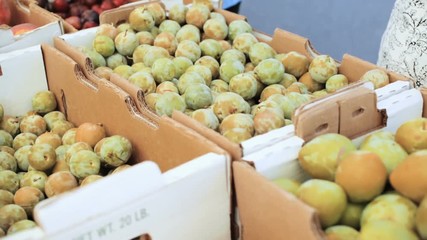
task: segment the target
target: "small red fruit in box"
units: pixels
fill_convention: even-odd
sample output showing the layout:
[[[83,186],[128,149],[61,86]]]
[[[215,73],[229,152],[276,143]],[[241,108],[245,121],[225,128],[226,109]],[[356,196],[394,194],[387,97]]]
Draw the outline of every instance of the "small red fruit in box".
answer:
[[[103,11],[103,10],[100,6],[99,4],[96,4],[92,6],[91,9],[91,10],[95,11],[99,16]]]
[[[113,3],[115,7],[118,7],[127,3],[128,3],[128,0],[112,0]]]
[[[8,0],[0,0],[0,25],[3,24],[9,25],[10,23],[11,17],[11,13],[10,8],[8,2]]]
[[[80,28],[81,30],[82,25],[79,17],[77,16],[71,16],[67,18],[66,17],[65,21],[72,25],[75,28],[79,30]]]
[[[100,4],[101,9],[105,11],[105,10],[109,10],[113,8],[114,8],[114,6],[111,0],[104,0],[103,2],[102,0],[101,6]]]
[[[82,29],[84,29],[98,26],[98,24],[96,22],[92,21],[86,21],[83,25]]]
[[[69,5],[67,1],[68,0],[54,0],[52,4],[52,7],[55,12],[61,12],[65,13],[69,11]]]

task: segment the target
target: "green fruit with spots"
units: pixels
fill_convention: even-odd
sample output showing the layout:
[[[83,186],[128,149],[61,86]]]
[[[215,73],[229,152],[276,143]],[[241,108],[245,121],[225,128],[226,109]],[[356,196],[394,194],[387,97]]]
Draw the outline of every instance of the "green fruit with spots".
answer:
[[[193,64],[198,65],[204,66],[206,67],[210,70],[212,78],[213,79],[217,78],[219,75],[219,68],[220,66],[217,60],[214,58],[210,56],[204,56],[200,58]]]
[[[135,73],[131,66],[127,65],[120,65],[113,69],[113,71],[116,75],[117,74],[122,77],[126,79],[128,79],[131,75]]]
[[[95,152],[88,150],[81,150],[72,155],[69,161],[69,165],[70,171],[73,175],[79,179],[82,179],[90,175],[95,175],[99,173],[100,169],[100,165],[101,163],[100,158]]]
[[[104,57],[108,57],[112,55],[115,51],[115,45],[114,41],[110,37],[103,35],[97,35],[94,39],[92,43],[92,45],[93,49]]]
[[[134,31],[129,23],[125,22],[126,23],[121,23],[116,27],[117,31],[116,37],[118,33],[126,31]]]
[[[253,75],[246,73],[242,73],[237,75],[236,75],[230,79],[229,86],[229,90],[238,94],[244,98],[246,100],[248,100],[256,96],[257,90],[257,81],[253,76]]]
[[[56,161],[56,155],[55,150],[51,145],[47,144],[35,144],[30,148],[30,153],[28,157],[29,165],[35,169],[41,171],[45,171],[50,169],[55,165]]]
[[[37,227],[37,225],[34,221],[30,220],[28,220],[24,219],[16,222],[10,226],[7,232],[7,235],[11,235],[15,233],[27,230],[33,228]]]
[[[88,143],[84,142],[77,142],[73,144],[66,150],[65,155],[65,160],[69,165],[69,162],[72,156],[76,153],[83,150],[88,150],[92,151],[94,149]]]
[[[0,208],[8,204],[12,204],[14,203],[13,196],[14,198],[14,194],[9,191],[1,189],[0,190]]]
[[[163,58],[169,58],[170,56],[167,50],[161,47],[153,46],[147,48],[143,58],[143,63],[148,67],[152,67],[152,66],[156,60]]]
[[[410,240],[417,240],[419,239],[414,232],[402,225],[392,221],[388,220],[380,220],[378,221],[374,221],[367,224],[361,229],[360,234],[358,240],[386,239],[389,240],[403,240],[401,239]]]
[[[251,47],[252,46],[260,41],[251,33],[242,33],[235,37],[232,44],[233,48],[238,50],[245,54],[249,55]]]
[[[35,139],[35,144],[40,144],[45,143],[50,145],[55,149],[61,145],[62,145],[62,139],[58,134],[50,132],[46,132],[37,137],[36,141]]]
[[[251,61],[255,66],[259,64],[262,61],[266,59],[272,58],[276,55],[276,51],[269,45],[263,42],[257,42],[250,47],[249,53],[249,57]]]
[[[197,121],[201,123],[205,126],[209,128],[214,130],[218,129],[219,125],[219,121],[212,109],[208,108],[206,109],[199,109],[192,112],[191,117]]]
[[[77,128],[70,128],[64,133],[61,139],[64,146],[65,145],[71,145],[75,143],[76,141],[76,136]]]
[[[338,68],[336,63],[333,58],[327,55],[319,55],[314,58],[311,62],[309,66],[309,72],[313,80],[322,84],[326,82],[327,80],[338,72]]]
[[[346,76],[342,74],[338,74],[331,76],[326,82],[325,87],[327,92],[330,93],[336,92],[338,90],[348,85],[349,84],[348,80]]]
[[[236,113],[235,114],[231,114],[224,118],[221,123],[219,127],[219,130],[221,134],[223,134],[227,131],[236,128],[240,128],[244,129],[253,136],[255,130],[254,127],[254,122],[253,118],[250,114]]]
[[[166,92],[172,92],[179,93],[178,89],[176,85],[170,81],[166,81],[159,84],[156,89],[156,93],[162,94]]]
[[[178,43],[174,35],[168,32],[163,32],[159,34],[158,34],[154,40],[154,46],[160,47],[166,49],[170,55],[173,55],[175,52],[177,48]]]
[[[0,130],[1,129],[9,133],[14,137],[18,134],[20,133],[19,124],[20,126],[21,117],[5,117],[2,122],[0,119],[1,124],[0,126]]]
[[[154,41],[154,37],[151,32],[145,31],[141,31],[136,33],[136,36],[139,42],[139,45],[145,44],[149,45],[153,45]]]
[[[206,85],[209,86],[210,86],[212,79],[212,74],[209,68],[205,66],[199,65],[193,65],[188,68],[186,72],[196,72],[202,76],[204,80]]]
[[[201,57],[201,50],[199,46],[196,42],[189,40],[183,40],[178,44],[177,49],[175,53],[175,57],[186,57],[192,61],[193,63]]]
[[[45,183],[48,177],[47,174],[41,171],[27,171],[29,172],[25,173],[23,177],[20,181],[20,185],[21,187],[30,186],[35,187],[44,192]]]
[[[14,172],[18,171],[17,170],[17,162],[14,156],[7,152],[0,151],[0,171],[3,170],[10,170]]]
[[[5,131],[6,130],[0,130],[0,146],[7,146],[11,147],[13,143],[13,137],[10,133]]]
[[[176,21],[172,20],[170,20],[169,19],[162,22],[159,27],[160,32],[166,32],[171,33],[174,37],[180,29],[181,28],[180,24]]]
[[[198,4],[194,5],[192,5],[188,10],[186,14],[186,22],[187,24],[191,24],[201,29],[210,16],[210,12],[209,8],[204,5]]]
[[[228,92],[229,90],[229,84],[226,82],[220,79],[217,79],[212,81],[210,87],[212,92],[222,93],[223,92]]]
[[[220,78],[228,83],[231,79],[233,77],[244,72],[244,66],[240,61],[234,60],[227,60],[223,62],[222,62],[220,66],[219,72],[220,74]]]
[[[108,58],[106,59],[108,68],[114,69],[119,66],[122,65],[127,65],[127,61],[125,57],[122,55],[118,53],[115,53],[110,56],[106,57]]]
[[[173,20],[182,25],[185,24],[185,20],[186,12],[188,11],[188,7],[183,4],[178,3],[173,5],[172,5],[170,9],[169,10],[169,14],[168,16],[170,20]]]
[[[260,102],[262,102],[268,99],[270,96],[278,94],[282,95],[285,93],[286,89],[283,85],[277,84],[273,84],[268,86],[263,89],[260,95]]]
[[[62,112],[58,111],[52,111],[50,112],[45,114],[43,117],[47,125],[47,130],[51,130],[52,127],[54,122],[58,120],[66,120],[65,116]]]
[[[180,94],[183,95],[185,92],[188,86],[193,85],[197,83],[206,84],[205,79],[198,73],[194,71],[189,71],[191,72],[186,72],[180,77],[178,83],[178,87],[177,85]]]
[[[36,113],[44,114],[55,110],[57,106],[57,102],[54,94],[50,91],[40,91],[35,94],[32,98],[32,107],[33,111],[38,112]]]
[[[205,34],[206,38],[218,40],[223,40],[227,37],[228,33],[228,27],[226,23],[223,19],[217,18],[210,18],[204,23],[203,27],[203,31]]]
[[[15,204],[9,204],[0,208],[0,227],[5,233],[13,224],[22,220],[26,220],[27,216],[24,209],[20,206]]]
[[[118,53],[119,53],[124,56],[132,56],[133,52],[135,49],[139,44],[139,40],[136,35],[133,31],[126,31],[119,33],[114,40],[115,47]]]
[[[145,103],[146,103],[148,108],[153,111],[155,111],[155,106],[158,100],[161,95],[162,94],[156,93],[151,93],[147,94],[144,98]]]
[[[104,57],[99,53],[92,49],[81,49],[82,52],[90,59],[94,69],[95,69],[102,66],[106,66],[106,61]]]
[[[107,166],[112,167],[117,167],[126,163],[130,158],[132,154],[132,145],[130,141],[126,138],[122,136],[118,135],[114,135],[106,138],[101,146],[99,154],[101,158],[101,163]]]
[[[216,59],[220,59],[221,54],[222,56],[223,50],[221,45],[217,40],[211,39],[206,39],[199,43],[199,45],[201,50],[202,56],[210,56]]]
[[[139,32],[140,31],[150,31],[153,27],[155,23],[154,19],[152,15],[145,6],[141,6],[143,7],[138,7],[131,11],[128,18],[129,22],[131,28]]]
[[[153,47],[153,46],[146,44],[142,44],[135,48],[135,49],[132,55],[132,59],[134,64],[137,63],[142,63],[144,64],[143,66],[145,67],[146,65],[143,63],[144,59],[145,54],[149,51],[147,50]]]
[[[250,113],[250,105],[239,95],[235,93],[231,92],[223,92],[225,93],[221,93],[216,97],[212,106],[213,110],[215,114],[221,122],[226,116],[236,113]]]
[[[19,178],[17,174],[13,171],[9,170],[0,170],[0,189],[8,191],[12,193],[14,193],[18,190],[20,185],[19,182]]]
[[[244,129],[242,128],[234,128],[224,132],[222,135],[230,141],[234,143],[239,144],[244,141],[249,139],[253,137],[253,135]]]
[[[297,193],[300,186],[301,186],[301,182],[298,181],[293,179],[281,177],[273,180],[272,181],[273,183],[282,189],[291,194],[295,196],[296,196]]]
[[[373,83],[374,85],[374,89],[377,89],[386,86],[390,81],[388,76],[386,72],[380,69],[374,69],[369,71],[367,71],[361,78],[360,77],[361,81],[368,81]]]
[[[47,126],[45,120],[39,115],[27,115],[21,120],[20,129],[21,132],[23,133],[27,132],[32,133],[38,136],[45,132],[46,132]]]
[[[286,73],[284,73],[283,76],[282,80],[278,83],[284,86],[286,88],[287,88],[292,84],[296,82],[297,82],[297,81],[296,77],[290,74]]]
[[[189,24],[185,24],[187,25],[182,26],[180,30],[176,33],[176,39],[178,42],[179,43],[186,40],[195,42],[196,44],[200,43],[201,38],[200,31],[196,26]]]
[[[193,63],[189,58],[185,57],[176,57],[172,60],[175,67],[175,78],[180,78],[186,71],[189,67],[193,65]]]
[[[110,39],[114,39],[117,36],[118,32],[117,28],[113,25],[111,24],[103,23],[102,25],[101,23],[96,31],[96,36],[101,35],[102,35],[112,38]]]
[[[141,89],[145,95],[151,93],[155,92],[156,88],[156,83],[152,75],[146,72],[141,71],[133,73],[128,79],[129,81],[130,82],[140,88],[142,88]]]
[[[81,181],[80,186],[81,187],[82,187],[89,184],[94,182],[98,180],[103,178],[103,176],[99,175],[90,175],[86,177]]]
[[[271,58],[272,59],[266,59],[262,61],[255,67],[254,71],[262,83],[269,85],[278,83],[283,79],[283,75],[285,70],[281,62],[275,59]]]
[[[204,84],[195,84],[187,87],[187,88],[184,95],[186,106],[191,109],[195,110],[208,107],[212,104],[213,100],[213,99],[210,88]]]
[[[334,226],[328,227],[325,231],[327,238],[327,239],[334,240],[358,240],[359,238],[359,232],[355,229],[351,227],[347,226],[340,225],[336,225]]]
[[[229,25],[229,27],[228,38],[233,41],[237,36],[243,33],[252,33],[253,30],[252,29],[251,25],[247,22],[243,20],[233,20]]]
[[[349,226],[355,229],[360,229],[360,222],[362,213],[365,206],[365,204],[360,204],[348,202],[346,209],[345,209],[341,218],[339,221],[339,224]]]
[[[275,129],[281,128],[281,127],[285,126],[285,119],[281,113],[270,108],[267,108],[260,112],[257,112],[254,116],[254,123],[255,131],[257,135],[263,134]]]
[[[174,111],[178,111],[183,112],[186,108],[186,104],[184,98],[179,95],[179,94],[172,92],[167,92],[161,95],[160,95],[156,102],[155,107],[155,112],[160,116],[165,115],[171,117],[173,112]]]
[[[239,61],[243,64],[247,63],[246,62],[246,57],[244,53],[243,52],[236,49],[231,49],[224,51],[222,55],[221,54],[220,62],[221,64],[227,60],[235,60]]]
[[[162,82],[169,81],[173,79],[175,75],[175,68],[174,64],[172,60],[168,58],[159,58],[153,63],[152,68],[152,72],[154,79],[158,84]]]

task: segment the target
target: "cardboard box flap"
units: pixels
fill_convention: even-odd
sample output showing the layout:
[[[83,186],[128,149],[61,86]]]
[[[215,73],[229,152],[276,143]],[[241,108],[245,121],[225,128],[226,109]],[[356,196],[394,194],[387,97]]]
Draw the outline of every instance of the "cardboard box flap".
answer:
[[[426,117],[427,117],[427,88],[425,88],[423,87],[418,90],[420,91],[423,98],[423,115],[421,116]]]
[[[99,79],[96,87],[86,78],[75,61],[53,48],[43,44],[43,50],[49,89],[55,93],[61,111],[65,112],[69,120],[77,125],[87,122],[102,123],[108,135],[118,134],[127,137],[134,146],[134,153],[130,161],[134,163],[149,159],[155,161],[163,171],[176,167],[182,163],[208,152],[225,154],[224,150],[195,132],[168,118],[162,118],[157,127],[150,119],[146,119],[137,109],[132,97],[112,83],[104,79]],[[186,149],[193,149],[187,152]],[[134,126],[129,129],[129,125]]]
[[[322,232],[317,214],[314,209],[301,202],[294,196],[281,189],[268,181],[262,176],[252,167],[245,162],[235,161],[233,164],[233,171],[235,182],[237,198],[237,203],[239,207],[239,213],[242,226],[242,239],[264,239],[267,235],[269,240],[274,240],[293,239],[297,240],[306,239],[325,239],[324,233]],[[264,220],[269,218],[269,222]]]
[[[221,14],[225,17],[227,25],[228,25],[233,21],[238,20],[242,20],[247,21],[247,20],[246,16],[238,14],[225,10],[217,8],[213,10]]]
[[[201,235],[209,235],[211,239],[229,239],[230,231],[228,218],[229,210],[229,198],[227,181],[225,177],[226,171],[227,157],[223,155],[207,154],[200,157],[162,174],[156,165],[151,162],[145,162],[116,174],[108,176],[103,179],[87,186],[46,201],[36,207],[36,218],[46,233],[49,239],[131,239],[144,233],[152,239],[200,239]],[[100,201],[100,199],[111,199],[112,201]],[[77,210],[82,214],[72,214]],[[63,221],[63,216],[71,216]]]
[[[381,69],[385,71],[389,75],[390,82],[394,82],[398,80],[409,80],[410,78],[385,69],[374,64],[356,57],[349,54],[344,54],[342,60],[341,64],[339,67],[339,73],[346,75],[350,82],[359,81],[362,76],[368,71],[374,69]]]
[[[174,111],[172,115],[172,119],[173,119],[188,127],[193,129],[203,136],[214,141],[218,146],[225,150],[231,155],[233,159],[241,159],[242,155],[242,150],[239,144],[234,143],[230,141],[223,136],[219,133],[213,130],[206,127],[200,123],[184,114],[184,113],[178,111]]]
[[[307,38],[301,36],[279,28],[276,28],[274,32],[273,37],[270,44],[278,53],[286,53],[291,51],[295,51],[303,54],[310,59],[314,58],[318,53],[312,46],[310,42]]]
[[[32,110],[31,98],[39,91],[46,90],[48,89],[45,73],[45,66],[41,60],[43,57],[40,45],[7,53],[0,54],[0,90],[1,88],[0,101],[3,106],[6,115],[15,116],[21,116]],[[25,71],[19,70],[25,65]],[[28,81],[30,76],[32,81]]]
[[[293,113],[293,119],[296,135],[307,141],[319,135],[327,133],[341,133],[351,138],[370,130],[384,126],[384,113],[377,109],[377,101],[375,93],[371,82],[363,83],[361,82],[350,86],[329,96],[322,98],[301,106]]]

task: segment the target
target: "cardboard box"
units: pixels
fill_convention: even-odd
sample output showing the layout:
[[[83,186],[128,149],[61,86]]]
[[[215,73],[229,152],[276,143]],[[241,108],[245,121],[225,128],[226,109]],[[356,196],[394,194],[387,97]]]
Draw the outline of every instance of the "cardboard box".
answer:
[[[303,181],[310,178],[300,166],[298,160],[298,153],[304,143],[314,136],[306,135],[307,139],[295,135],[288,138],[287,142],[283,142],[280,147],[272,146],[245,157],[244,161],[233,161],[233,174],[240,217],[242,238],[246,240],[257,239],[325,239],[316,211],[293,196],[280,188],[270,181],[279,177],[287,177]],[[342,100],[351,98],[362,92],[366,99],[371,99],[371,105],[364,101],[353,103],[369,112],[384,112],[383,123],[374,128],[370,129],[364,127],[354,126],[354,120],[360,117],[357,115],[347,121],[337,123],[347,129],[352,127],[356,130],[343,133],[352,138],[354,143],[358,146],[366,134],[383,129],[395,132],[400,125],[407,120],[427,115],[425,107],[426,89],[419,90],[411,88],[409,82],[397,82],[380,89],[373,91],[371,86],[360,85],[337,96],[331,95],[320,103],[308,104],[304,107],[313,107],[313,112],[306,111],[314,118],[325,115],[340,115],[341,108],[328,108],[330,104],[340,105]],[[299,124],[312,119],[302,117],[296,124],[295,128],[299,128]],[[375,118],[358,119],[364,124],[368,124],[372,120],[376,122]],[[280,148],[284,149],[280,152],[273,150]],[[377,98],[370,98],[371,94]]]
[[[38,71],[45,73],[48,89],[54,93],[57,99],[59,110],[65,114],[68,120],[77,125],[87,122],[102,123],[108,136],[117,134],[127,137],[133,145],[133,152],[129,163],[135,165],[117,176],[112,175],[91,185],[45,201],[38,205],[35,212],[35,218],[40,225],[42,231],[36,229],[21,238],[17,235],[12,239],[116,239],[120,238],[129,239],[146,233],[154,239],[199,239],[202,234],[208,239],[230,239],[231,185],[230,156],[216,145],[192,130],[185,127],[169,118],[162,118],[157,121],[145,118],[136,107],[131,96],[110,82],[100,78],[95,82],[87,79],[76,62],[64,54],[48,45],[44,45],[22,50],[16,54],[6,54],[10,58],[24,58],[33,59],[33,64],[44,61],[44,68]],[[3,68],[3,73],[8,77],[7,81],[13,85],[13,73],[22,73],[20,64],[12,68]],[[28,82],[33,80],[34,72],[26,71]],[[5,105],[6,115],[14,105]]]
[[[21,35],[13,36],[12,32],[10,28],[0,28],[0,53],[4,53],[44,43],[53,45],[53,38],[62,35],[64,32],[62,24],[59,17],[40,7],[34,1],[28,0],[7,0],[11,10],[11,17],[12,15],[10,26],[12,26],[23,23],[30,23],[36,25],[38,28]]]

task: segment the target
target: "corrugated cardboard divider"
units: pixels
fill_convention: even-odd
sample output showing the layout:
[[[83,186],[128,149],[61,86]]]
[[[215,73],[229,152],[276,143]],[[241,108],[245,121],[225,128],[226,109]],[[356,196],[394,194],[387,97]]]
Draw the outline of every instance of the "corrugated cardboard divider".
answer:
[[[385,123],[384,119],[386,118],[385,113],[377,109],[377,99],[374,91],[364,87],[360,87],[364,84],[359,82],[351,85],[347,88],[325,97],[303,105],[296,110],[293,115],[293,120],[295,127],[295,131],[296,135],[308,141],[320,135],[327,133],[339,133],[351,138],[362,135],[367,132],[383,127]],[[319,103],[308,108],[307,106],[318,101],[323,101]]]
[[[27,23],[25,22],[31,23],[37,26],[42,26],[52,22],[58,21],[60,20],[59,16],[58,16],[39,6],[38,6],[36,1],[32,0],[6,0],[9,4],[11,11],[12,15],[11,21],[11,25],[14,25],[22,23]]]
[[[320,227],[320,223],[316,211],[285,191],[281,190],[271,182],[266,180],[263,176],[256,172],[256,170],[247,163],[242,161],[233,161],[233,173],[235,181],[236,194],[239,195],[237,202],[241,219],[245,220],[241,231],[243,240],[257,240],[261,239],[276,240],[298,240],[325,239],[324,234]]]
[[[356,57],[349,54],[344,54],[341,63],[339,67],[339,73],[346,75],[350,82],[354,82],[359,81],[362,76],[368,71],[374,69],[381,69],[385,71],[389,75],[390,82],[394,82],[398,80],[408,80],[409,78],[405,76],[399,74],[385,69],[374,64]]]
[[[87,80],[77,64],[73,60],[57,50],[47,45],[42,45],[49,88],[55,94],[61,111],[65,113],[69,121],[77,125],[87,122],[102,123],[108,135],[118,134],[127,137],[131,142],[134,148],[133,154],[130,163],[134,163],[149,159],[155,161],[163,172],[190,160],[209,152],[226,154],[224,150],[195,132],[170,119],[164,118],[155,126],[140,113],[131,97],[125,92],[110,82],[100,78],[97,87]]]

